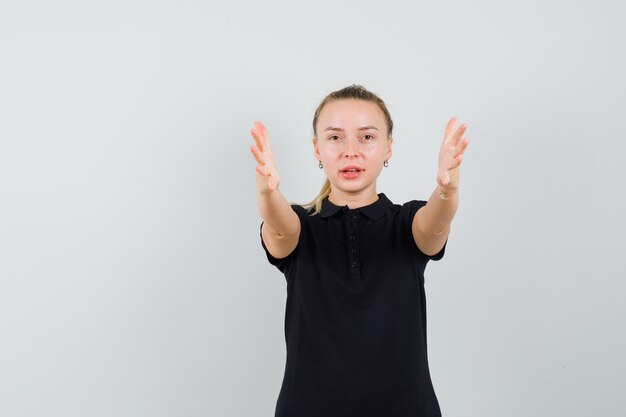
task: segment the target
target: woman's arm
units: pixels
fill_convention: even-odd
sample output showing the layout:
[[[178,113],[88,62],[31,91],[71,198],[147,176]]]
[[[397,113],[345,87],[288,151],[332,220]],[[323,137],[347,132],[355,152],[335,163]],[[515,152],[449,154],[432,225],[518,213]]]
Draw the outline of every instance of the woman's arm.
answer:
[[[415,214],[412,225],[413,236],[416,244],[421,251],[428,255],[435,255],[441,250],[447,239],[450,231],[450,227],[458,206],[458,191],[460,178],[459,167],[462,162],[463,154],[470,140],[462,137],[468,127],[464,123],[455,131],[457,117],[452,117],[447,124],[439,156],[439,169],[437,177],[438,186],[431,195],[426,205]]]
[[[251,151],[258,164],[256,168],[256,178],[259,208],[260,214],[263,220],[262,233],[263,240],[270,254],[276,258],[283,258],[289,255],[296,247],[300,232],[300,220],[286,199],[278,189],[280,178],[275,164],[267,130],[261,122],[256,122],[255,127],[251,129],[251,133],[257,145],[251,145]]]

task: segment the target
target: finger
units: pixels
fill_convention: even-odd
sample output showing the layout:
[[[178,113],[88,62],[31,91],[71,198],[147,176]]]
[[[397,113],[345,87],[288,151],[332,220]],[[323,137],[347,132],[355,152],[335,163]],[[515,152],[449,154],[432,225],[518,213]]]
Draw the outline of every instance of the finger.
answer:
[[[444,138],[444,142],[449,142],[455,127],[458,120],[458,116],[454,116],[449,119],[449,120],[446,125],[445,129]]]
[[[261,152],[265,152],[266,148],[265,141],[261,132],[256,128],[252,128],[251,131],[252,134],[254,139],[257,146]]]
[[[447,168],[447,170],[452,170],[458,168],[461,164],[463,157],[463,156],[464,155],[460,154],[458,155],[452,159],[452,161]]]
[[[447,185],[448,177],[449,179],[448,175],[447,170],[441,167],[440,167],[438,175],[438,180],[441,184],[442,185]]]
[[[267,131],[263,123],[262,122],[257,120],[257,121],[254,122],[255,127],[261,132]]]
[[[271,175],[271,173],[270,172],[265,170],[262,166],[257,166],[255,169],[259,174],[266,177]]]
[[[272,177],[270,177],[268,183],[268,188],[272,191],[276,190],[277,186],[277,184],[276,180]]]
[[[264,149],[260,133],[256,129],[252,128],[250,131],[253,137],[260,152],[262,152],[265,150]]]
[[[264,165],[266,164],[261,155],[258,149],[253,145],[251,145],[250,148],[253,155],[257,163],[261,164],[259,165]]]
[[[259,121],[256,121],[255,124],[260,134],[260,138],[262,141],[264,146],[268,147],[270,146],[269,139],[269,135],[267,130],[263,123]]]
[[[452,139],[452,144],[457,145],[460,141],[464,133],[466,132],[467,128],[467,124],[463,123],[456,131],[453,136]]]
[[[454,156],[462,155],[465,151],[467,148],[469,143],[469,139],[467,138],[465,138],[456,146]]]

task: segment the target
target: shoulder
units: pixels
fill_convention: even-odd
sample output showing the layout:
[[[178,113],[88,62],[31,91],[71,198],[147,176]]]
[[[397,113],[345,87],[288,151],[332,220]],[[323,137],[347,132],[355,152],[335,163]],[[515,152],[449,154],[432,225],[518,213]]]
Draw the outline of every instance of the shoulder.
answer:
[[[380,216],[381,210],[387,214],[387,216],[397,217],[399,214],[403,217],[409,216],[412,217],[420,208],[424,206],[427,202],[422,200],[411,200],[406,202],[402,204],[393,203],[384,193],[380,193],[380,203],[377,204],[377,211]]]
[[[297,204],[291,204],[291,206],[292,210],[296,213],[301,220],[309,221],[310,218],[316,216],[312,216],[312,210],[307,209],[301,205]]]
[[[412,221],[412,220],[419,209],[426,205],[427,201],[421,200],[411,200],[401,204],[394,204],[389,207],[388,213],[394,216],[398,216],[405,220]]]
[[[270,249],[263,236],[263,221],[261,222],[260,231],[261,245],[265,252],[269,262],[280,270],[285,273],[289,271],[292,261],[296,257],[302,238],[303,232],[308,221],[309,213],[305,208],[297,204],[290,203],[290,206],[298,217],[300,226],[297,238],[295,241],[290,239],[289,241],[282,239],[274,240],[272,245],[274,252],[270,252]]]
[[[416,212],[422,207],[426,205],[427,201],[421,200],[411,200],[402,204],[401,209],[404,211],[415,213]]]
[[[447,243],[447,239],[437,254],[429,255],[421,251],[418,246],[414,236],[413,226],[413,222],[418,211],[427,204],[427,201],[421,200],[412,200],[403,204],[402,208],[403,212],[404,226],[405,230],[410,231],[411,245],[424,259],[439,260],[443,257]]]
[[[420,200],[411,200],[401,204],[394,204],[390,205],[387,212],[387,216],[395,219],[394,222],[401,224],[403,228],[410,227],[414,217],[418,210],[426,204],[426,201]]]

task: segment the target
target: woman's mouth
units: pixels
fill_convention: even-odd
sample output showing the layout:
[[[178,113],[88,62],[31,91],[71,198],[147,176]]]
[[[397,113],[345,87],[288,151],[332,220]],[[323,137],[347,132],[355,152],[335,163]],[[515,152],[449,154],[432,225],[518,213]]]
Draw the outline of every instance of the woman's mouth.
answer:
[[[361,168],[357,167],[348,167],[341,170],[341,172],[342,176],[347,179],[353,179],[358,177],[363,170]]]

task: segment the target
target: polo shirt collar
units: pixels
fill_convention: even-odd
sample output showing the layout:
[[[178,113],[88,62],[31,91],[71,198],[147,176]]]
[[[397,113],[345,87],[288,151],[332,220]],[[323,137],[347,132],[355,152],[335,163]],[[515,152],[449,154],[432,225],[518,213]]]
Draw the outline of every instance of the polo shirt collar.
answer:
[[[366,206],[360,207],[356,209],[369,218],[375,220],[379,218],[387,212],[392,207],[393,203],[386,197],[384,193],[378,193],[379,199],[372,203]],[[333,216],[342,209],[349,206],[338,206],[329,201],[327,196],[322,202],[322,208],[321,206],[320,216],[324,218]]]

